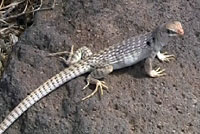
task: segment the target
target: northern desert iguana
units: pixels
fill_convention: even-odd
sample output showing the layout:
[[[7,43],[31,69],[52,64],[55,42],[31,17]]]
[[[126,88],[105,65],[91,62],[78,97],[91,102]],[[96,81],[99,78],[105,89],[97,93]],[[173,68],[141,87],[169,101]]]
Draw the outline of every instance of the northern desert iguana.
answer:
[[[75,53],[69,56],[69,62],[70,66],[54,76],[48,80],[43,84],[36,89],[29,95],[17,106],[10,113],[3,121],[0,125],[0,134],[1,134],[17,119],[29,108],[42,98],[62,85],[72,79],[88,72],[90,72],[87,78],[87,85],[83,88],[85,88],[90,84],[96,84],[95,90],[89,95],[82,99],[82,101],[92,96],[99,90],[103,95],[103,88],[107,89],[108,87],[106,86],[104,81],[100,81],[99,79],[103,78],[114,70],[130,66],[140,61],[145,59],[145,64],[144,66],[147,73],[150,77],[157,77],[162,76],[166,74],[164,70],[159,68],[154,70],[152,67],[152,62],[156,56],[162,61],[168,61],[174,58],[174,55],[169,55],[165,53],[161,53],[160,51],[174,36],[183,35],[184,31],[180,22],[174,21],[159,26],[151,32],[138,36],[129,38],[119,43],[109,47],[104,50],[94,54],[86,47],[79,48]]]

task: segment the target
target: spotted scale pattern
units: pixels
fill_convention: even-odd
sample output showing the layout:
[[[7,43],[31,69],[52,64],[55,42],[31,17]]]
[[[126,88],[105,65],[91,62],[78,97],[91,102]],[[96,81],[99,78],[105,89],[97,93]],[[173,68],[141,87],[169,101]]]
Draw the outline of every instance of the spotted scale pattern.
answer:
[[[130,38],[110,47],[109,47],[103,51],[102,51],[98,53],[93,56],[92,60],[97,61],[99,62],[97,63],[102,63],[106,64],[113,65],[114,68],[112,69],[119,69],[137,63],[137,62],[142,60],[149,56],[151,52],[151,46],[149,46],[147,42],[152,40],[153,38],[152,33],[148,33],[140,36]]]
[[[86,52],[85,54],[81,55],[78,53],[74,55],[74,62],[79,61],[73,64],[68,68],[56,75],[50,79],[34,91],[19,104],[4,120],[0,125],[0,134],[2,134],[14,121],[30,107],[42,98],[54,90],[61,85],[70,80],[78,76],[87,72],[91,72],[89,76],[94,75],[100,78],[113,71],[113,69],[119,69],[124,67],[129,66],[148,57],[153,53],[154,55],[155,50],[159,53],[160,48],[164,46],[163,44],[167,43],[169,39],[168,32],[164,32],[167,30],[170,30],[183,36],[184,32],[180,23],[176,21],[165,25],[160,26],[152,32],[139,36],[130,38],[108,48],[96,54],[92,54],[87,48],[79,49],[80,52]],[[156,46],[155,40],[159,42]],[[82,56],[88,58],[81,59]]]
[[[3,121],[0,125],[0,134],[1,134],[17,119],[28,109],[38,101],[45,96],[50,93],[63,84],[68,81],[80,75],[90,71],[90,67],[86,62],[82,61],[79,62],[74,64],[62,71],[58,74],[54,76],[47,81],[39,87],[24,99],[19,105],[14,108],[10,113]]]

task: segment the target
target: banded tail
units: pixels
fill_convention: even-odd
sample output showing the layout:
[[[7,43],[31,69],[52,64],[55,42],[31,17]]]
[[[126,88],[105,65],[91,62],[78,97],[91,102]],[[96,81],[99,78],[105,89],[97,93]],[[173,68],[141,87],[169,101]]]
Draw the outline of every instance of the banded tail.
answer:
[[[18,106],[15,107],[3,121],[0,125],[0,134],[1,134],[13,123],[27,110],[32,106],[38,101],[50,93],[63,84],[72,79],[85,73],[90,71],[90,66],[85,63],[87,62],[81,61],[79,62],[74,64],[54,76],[48,80],[43,84],[36,89],[22,101],[21,102]]]

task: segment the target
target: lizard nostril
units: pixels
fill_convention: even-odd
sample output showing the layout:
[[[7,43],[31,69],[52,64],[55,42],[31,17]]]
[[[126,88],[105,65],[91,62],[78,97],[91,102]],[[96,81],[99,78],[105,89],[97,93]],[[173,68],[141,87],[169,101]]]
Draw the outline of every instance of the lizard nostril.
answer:
[[[184,30],[183,29],[179,29],[178,32],[180,35],[184,35]]]

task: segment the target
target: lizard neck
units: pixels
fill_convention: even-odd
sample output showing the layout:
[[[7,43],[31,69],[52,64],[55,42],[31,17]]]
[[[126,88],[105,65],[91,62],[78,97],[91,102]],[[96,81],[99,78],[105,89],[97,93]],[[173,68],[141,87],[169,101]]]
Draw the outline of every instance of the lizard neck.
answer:
[[[167,45],[168,41],[169,41],[168,38],[163,38],[162,34],[161,33],[159,28],[155,29],[155,30],[152,34],[152,38],[151,38],[154,45],[154,49],[157,51],[160,51],[163,47]]]
[[[156,44],[161,46],[162,47],[166,46],[167,45],[169,41],[169,37],[167,36],[165,35],[167,34],[162,34],[166,32],[163,30],[167,30],[162,27],[164,26],[161,26],[157,28],[153,31],[152,36],[153,37],[155,38],[155,42]]]

